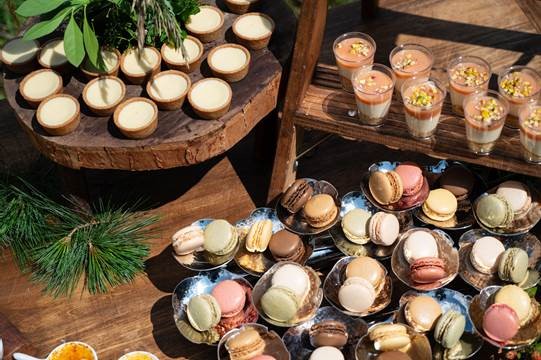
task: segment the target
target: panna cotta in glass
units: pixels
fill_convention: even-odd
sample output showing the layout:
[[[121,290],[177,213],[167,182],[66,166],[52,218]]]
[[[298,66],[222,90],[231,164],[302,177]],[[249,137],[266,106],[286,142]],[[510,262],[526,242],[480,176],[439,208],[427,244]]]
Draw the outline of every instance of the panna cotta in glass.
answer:
[[[507,100],[495,91],[489,90],[487,91],[474,93],[467,96],[464,101],[463,107],[464,111],[466,135],[468,145],[471,151],[479,155],[488,155],[494,147],[501,134],[509,108]]]
[[[63,81],[61,76],[53,70],[49,69],[40,69],[42,70],[37,70],[27,75],[20,84],[19,91],[21,95],[31,107],[35,108],[38,107],[41,102],[48,97],[62,92],[63,88]]]
[[[141,84],[145,82],[160,70],[161,56],[157,49],[150,47],[145,47],[140,51],[136,48],[131,48],[126,50],[121,57],[121,69],[127,80],[133,84]]]
[[[520,139],[522,145],[523,157],[527,162],[541,164],[541,104],[537,103],[532,103],[523,107],[519,113]]]
[[[216,119],[226,114],[230,107],[232,96],[232,91],[230,85],[226,82],[218,78],[205,78],[193,84],[188,94],[188,99],[193,109],[197,115],[204,119]]]
[[[509,101],[509,113],[506,121],[506,125],[513,128],[519,128],[518,120],[519,112],[521,107],[539,96],[541,88],[541,76],[535,69],[524,66],[511,66],[500,74],[498,78],[498,84],[500,93]]]
[[[241,80],[248,74],[250,61],[251,58],[250,53],[245,47],[235,44],[223,44],[225,45],[218,46],[212,49],[208,55],[207,61],[212,72],[215,76],[229,82],[236,82]]]
[[[396,77],[396,82],[395,87],[399,92],[406,80],[413,78],[411,77],[422,78],[429,78],[434,59],[432,52],[427,48],[421,45],[415,44],[401,44],[393,49],[390,54],[389,60]]]
[[[193,35],[198,38],[204,43],[216,40],[220,37],[224,21],[224,16],[221,10],[214,6],[206,5],[199,6],[200,11],[196,14],[190,16],[185,25],[187,30]]]
[[[365,65],[369,65],[373,63],[375,51],[376,51],[376,43],[369,35],[358,32],[350,32],[340,36],[334,41],[333,50],[339,73],[342,87],[345,91],[353,92],[352,78],[354,71]]]
[[[94,78],[101,75],[118,76],[118,73],[120,65],[121,53],[116,49],[111,49],[103,48],[100,52],[98,59],[99,67],[94,66],[88,57],[84,61],[81,67],[81,71],[90,79]]]
[[[449,63],[447,70],[449,81],[449,90],[453,111],[459,115],[463,115],[463,103],[466,96],[476,91],[484,91],[488,89],[491,71],[490,65],[484,60],[478,57],[472,56],[459,56]]]
[[[69,63],[65,53],[64,43],[63,39],[54,39],[45,43],[42,47],[40,52],[38,56],[38,61],[41,66],[45,68],[50,68],[61,72],[67,70]]]
[[[191,81],[188,75],[176,70],[168,70],[156,74],[147,84],[146,89],[149,96],[157,105],[160,110],[174,110],[178,109],[182,106],[187,93],[191,85]]]
[[[148,137],[156,130],[158,121],[158,109],[156,105],[152,100],[140,97],[135,97],[125,101],[118,106],[115,111],[113,116],[114,122],[117,127],[126,137],[134,139],[140,139]]]
[[[368,125],[381,125],[390,108],[392,97],[395,79],[394,75],[391,69],[386,66],[379,64],[366,65],[356,71],[353,76],[352,82],[354,89],[359,118],[362,123]]]
[[[261,13],[247,13],[237,18],[232,25],[232,30],[236,37],[239,43],[253,50],[261,49],[267,47],[271,38],[275,25],[273,20],[268,15]]]
[[[8,70],[18,73],[25,73],[31,71],[34,67],[38,52],[40,51],[39,43],[35,40],[25,40],[20,36],[6,42],[0,52],[0,60]]]
[[[161,48],[162,59],[166,64],[169,69],[182,71],[186,73],[189,73],[199,69],[201,63],[204,50],[203,44],[196,38],[192,36],[187,36],[183,41],[184,48],[186,53],[184,54],[181,48],[176,49],[172,46],[170,44],[164,43]]]
[[[49,97],[41,102],[36,112],[36,119],[45,131],[51,135],[65,135],[76,129],[80,121],[80,109],[79,102],[73,96],[66,94],[58,94]]]
[[[110,76],[102,76],[92,80],[84,87],[82,95],[83,96],[83,100],[90,110],[95,114],[99,116],[104,116],[112,114],[117,106],[124,99],[126,91],[126,87],[122,81],[118,77]]]

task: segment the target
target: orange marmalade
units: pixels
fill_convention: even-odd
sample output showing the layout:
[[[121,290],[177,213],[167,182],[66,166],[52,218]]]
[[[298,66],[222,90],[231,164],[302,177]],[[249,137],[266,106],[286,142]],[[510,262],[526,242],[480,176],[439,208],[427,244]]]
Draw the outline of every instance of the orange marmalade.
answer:
[[[87,346],[83,344],[77,343],[66,343],[66,344],[54,351],[50,356],[50,360],[95,360],[94,354],[92,350]]]

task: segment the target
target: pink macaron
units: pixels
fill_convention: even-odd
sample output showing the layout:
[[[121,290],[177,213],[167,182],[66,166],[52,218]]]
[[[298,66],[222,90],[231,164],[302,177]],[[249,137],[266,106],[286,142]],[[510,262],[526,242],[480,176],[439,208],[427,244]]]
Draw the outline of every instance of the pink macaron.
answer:
[[[445,268],[445,263],[442,259],[435,257],[426,257],[415,260],[412,265],[411,263],[410,270],[410,275],[412,280],[416,283],[422,284],[426,284],[433,283],[442,279],[447,275]]]
[[[397,209],[405,209],[414,206],[418,205],[426,200],[430,191],[428,181],[423,177],[422,185],[419,191],[413,194],[414,195],[404,196],[398,201],[396,205]]]
[[[272,356],[268,355],[261,355],[254,357],[249,360],[276,360],[276,358]]]
[[[515,311],[509,306],[505,304],[496,303],[487,308],[485,311],[483,319],[483,329],[486,335],[498,343],[504,344],[515,336],[519,330],[520,324],[519,319]]]
[[[226,318],[235,316],[243,310],[246,300],[246,294],[242,286],[233,280],[226,280],[221,282],[213,288],[212,295],[217,301],[221,309],[222,317]]]
[[[421,169],[417,165],[410,163],[404,163],[396,167],[394,171],[399,175],[402,181],[403,189],[403,196],[411,196],[418,193],[421,189],[423,185],[424,178]]]
[[[369,221],[369,234],[372,242],[378,245],[386,246],[390,246],[395,242],[399,235],[400,229],[400,225],[397,217],[393,214],[382,212],[378,212],[372,216]]]

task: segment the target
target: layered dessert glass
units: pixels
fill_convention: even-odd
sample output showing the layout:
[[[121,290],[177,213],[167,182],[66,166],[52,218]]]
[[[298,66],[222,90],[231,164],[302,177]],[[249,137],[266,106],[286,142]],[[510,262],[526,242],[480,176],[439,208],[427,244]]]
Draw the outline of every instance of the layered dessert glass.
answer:
[[[506,125],[512,128],[519,128],[518,119],[520,108],[531,101],[537,99],[540,93],[541,87],[541,75],[533,69],[525,66],[511,66],[502,72],[498,78],[498,85],[500,93],[509,101],[509,113],[506,121]]]
[[[482,92],[478,92],[468,95],[464,100],[463,107],[465,120],[466,136],[468,145],[471,151],[479,155],[488,155],[494,147],[501,134],[509,108],[509,104],[503,96],[492,90]]]
[[[399,92],[405,81],[413,77],[420,78],[429,78],[434,59],[432,52],[427,48],[421,45],[415,44],[401,44],[393,49],[390,54],[389,60],[396,77],[396,88]]]
[[[524,106],[521,110],[519,114],[520,136],[520,140],[522,144],[522,151],[524,160],[531,163],[541,164],[541,103],[531,103],[531,104]]]
[[[443,104],[446,94],[446,89],[441,83],[434,79],[430,78],[417,78],[415,77],[403,83],[401,91],[404,107],[406,122],[410,135],[415,138],[422,139],[430,138],[434,133],[437,127],[441,113]]]
[[[379,64],[373,64],[371,65],[366,65],[359,69],[355,72],[352,79],[358,111],[358,115],[361,123],[368,125],[381,125],[390,108],[395,80],[392,70],[386,66]]]
[[[484,91],[488,89],[491,71],[490,65],[484,60],[478,57],[472,56],[459,56],[450,62],[447,69],[447,73],[449,78],[449,91],[453,110],[456,114],[463,115],[463,103],[466,96],[477,91]]]
[[[333,51],[338,68],[342,87],[344,90],[352,93],[354,90],[351,81],[354,71],[365,65],[368,65],[373,63],[376,47],[376,43],[369,35],[359,32],[350,32],[339,36],[334,42],[333,47]]]

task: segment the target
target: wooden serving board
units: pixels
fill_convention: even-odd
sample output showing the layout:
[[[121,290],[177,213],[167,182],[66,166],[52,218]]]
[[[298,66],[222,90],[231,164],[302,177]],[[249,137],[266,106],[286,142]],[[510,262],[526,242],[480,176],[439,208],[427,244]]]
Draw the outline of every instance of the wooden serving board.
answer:
[[[12,359],[12,354],[16,352],[21,352],[31,354],[33,354],[34,350],[32,346],[28,341],[12,323],[8,320],[6,316],[0,313],[0,337],[3,341],[4,353],[4,360]]]

